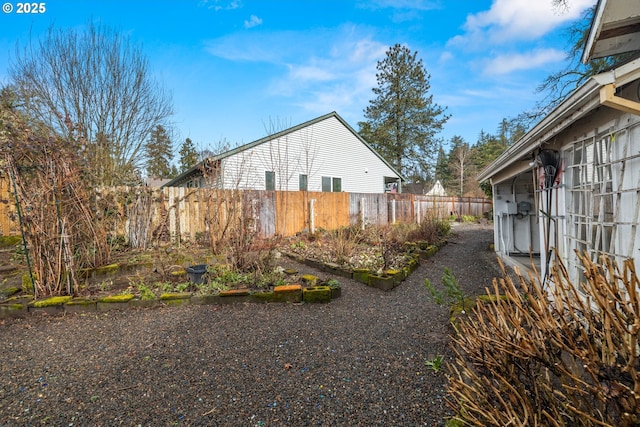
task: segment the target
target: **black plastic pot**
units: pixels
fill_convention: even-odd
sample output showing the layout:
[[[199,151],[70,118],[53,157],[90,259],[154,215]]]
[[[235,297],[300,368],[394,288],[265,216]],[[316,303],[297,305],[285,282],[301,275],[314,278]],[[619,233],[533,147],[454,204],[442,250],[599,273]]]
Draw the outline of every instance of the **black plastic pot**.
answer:
[[[204,276],[207,271],[207,264],[202,264],[200,265],[196,265],[188,267],[186,269],[188,280],[194,284],[202,284],[204,281]]]

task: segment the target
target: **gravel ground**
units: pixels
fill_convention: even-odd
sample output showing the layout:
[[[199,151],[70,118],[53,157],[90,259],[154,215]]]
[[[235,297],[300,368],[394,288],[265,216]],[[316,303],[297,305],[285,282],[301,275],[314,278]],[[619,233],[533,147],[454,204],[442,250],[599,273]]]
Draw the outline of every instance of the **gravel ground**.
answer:
[[[442,426],[450,413],[445,404],[446,365],[450,363],[448,309],[431,303],[423,283],[426,277],[438,285],[445,267],[450,268],[467,294],[479,294],[499,274],[494,254],[489,249],[492,238],[491,225],[458,225],[441,251],[423,264],[402,285],[387,293],[340,277],[342,297],[327,304],[250,304],[174,307],[53,316],[37,315],[5,320],[0,324],[0,426],[72,425],[77,426],[139,426],[188,425],[225,426]],[[438,355],[446,355],[445,368],[436,374],[423,363]],[[307,267],[299,267],[300,271],[314,273]]]

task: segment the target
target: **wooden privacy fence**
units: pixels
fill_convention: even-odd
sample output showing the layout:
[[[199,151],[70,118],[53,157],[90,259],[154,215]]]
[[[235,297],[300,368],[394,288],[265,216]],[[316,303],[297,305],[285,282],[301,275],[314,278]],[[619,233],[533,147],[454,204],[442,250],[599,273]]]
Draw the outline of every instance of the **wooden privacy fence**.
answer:
[[[332,229],[355,224],[387,225],[396,222],[419,222],[427,218],[448,218],[451,214],[480,216],[492,209],[491,199],[419,195],[396,193],[368,194],[370,193],[269,191],[249,190],[242,191],[184,188],[115,187],[101,191],[102,206],[107,206],[109,225],[113,234],[124,236],[124,239],[193,241],[213,229],[222,228],[222,222],[231,215],[243,215],[251,218],[251,225],[260,236],[267,237],[278,235],[289,236],[305,230]],[[0,180],[0,235],[19,234],[19,227],[15,218],[15,200],[7,181]]]

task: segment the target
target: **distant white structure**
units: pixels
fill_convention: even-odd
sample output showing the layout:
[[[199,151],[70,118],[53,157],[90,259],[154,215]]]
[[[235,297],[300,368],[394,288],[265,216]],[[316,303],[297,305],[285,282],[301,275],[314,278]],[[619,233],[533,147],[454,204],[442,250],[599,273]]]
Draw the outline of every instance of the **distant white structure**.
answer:
[[[446,192],[444,188],[439,180],[437,180],[433,187],[426,193],[426,195],[435,196],[447,196]]]

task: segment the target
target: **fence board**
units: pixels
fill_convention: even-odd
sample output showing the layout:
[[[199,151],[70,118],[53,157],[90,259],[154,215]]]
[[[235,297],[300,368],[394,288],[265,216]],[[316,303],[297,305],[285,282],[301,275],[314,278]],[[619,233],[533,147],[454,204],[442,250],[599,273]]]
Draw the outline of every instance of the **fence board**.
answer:
[[[388,223],[388,211],[386,194],[380,193],[349,193],[349,206],[350,224],[354,225],[360,223],[362,217],[365,224],[380,225],[384,225]],[[364,214],[360,211],[364,208]]]
[[[316,200],[314,205],[316,210],[315,217],[315,227],[330,230],[350,225],[349,206],[349,194],[342,192],[313,192],[309,196]]]

